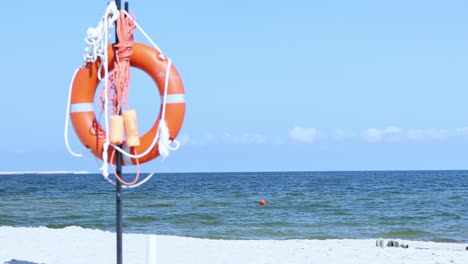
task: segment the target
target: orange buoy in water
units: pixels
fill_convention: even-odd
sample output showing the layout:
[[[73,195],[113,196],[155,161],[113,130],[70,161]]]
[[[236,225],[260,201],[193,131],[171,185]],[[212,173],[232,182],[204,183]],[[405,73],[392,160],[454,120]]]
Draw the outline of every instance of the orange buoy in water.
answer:
[[[266,205],[266,201],[263,199],[261,200],[260,200],[259,204],[262,206]]]

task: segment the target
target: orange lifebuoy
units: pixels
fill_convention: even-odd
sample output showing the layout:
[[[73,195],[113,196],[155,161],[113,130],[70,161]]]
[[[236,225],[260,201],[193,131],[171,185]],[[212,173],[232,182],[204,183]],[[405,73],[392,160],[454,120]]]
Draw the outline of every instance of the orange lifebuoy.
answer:
[[[97,119],[94,110],[94,99],[95,93],[99,84],[98,73],[101,63],[98,61],[94,63],[88,63],[78,70],[72,83],[71,99],[69,108],[72,123],[75,131],[79,139],[84,146],[90,149],[97,158],[102,159],[103,150],[103,146],[106,140],[106,133],[102,128]],[[160,96],[164,96],[164,89],[168,60],[155,49],[142,43],[133,42],[133,52],[130,58],[130,65],[143,71],[151,77],[157,86]],[[166,100],[166,109],[165,118],[169,131],[169,139],[174,141],[181,128],[185,113],[185,104],[183,84],[177,71],[172,63],[170,70],[170,74],[168,82],[168,88]],[[156,135],[161,117],[161,111],[163,106],[161,103],[160,113],[155,123],[147,133],[140,137],[140,145],[130,149],[124,144],[124,149],[128,150],[132,153],[143,153],[150,147]],[[158,146],[156,145],[149,153],[142,157],[137,159],[124,158],[122,162],[124,165],[141,164],[149,161],[159,156]],[[113,62],[115,58],[115,51],[113,47],[109,45],[108,52],[108,68],[110,72],[113,68]],[[111,146],[109,149],[109,158],[114,155],[110,155],[114,150]],[[115,163],[115,160],[108,160],[109,163]]]

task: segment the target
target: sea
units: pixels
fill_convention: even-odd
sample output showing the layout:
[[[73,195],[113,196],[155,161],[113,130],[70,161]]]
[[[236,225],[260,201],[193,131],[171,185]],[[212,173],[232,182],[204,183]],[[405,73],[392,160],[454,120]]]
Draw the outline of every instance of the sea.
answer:
[[[331,171],[327,172],[252,172],[168,173],[158,174],[139,188],[122,190],[123,232],[168,235],[216,239],[280,240],[289,239],[375,239],[379,238],[468,243],[468,171]],[[0,226],[61,228],[72,226],[115,232],[116,218],[116,188],[99,174],[32,174],[0,175]],[[125,174],[125,179],[132,179],[135,174]],[[259,200],[265,200],[266,205],[260,205]]]

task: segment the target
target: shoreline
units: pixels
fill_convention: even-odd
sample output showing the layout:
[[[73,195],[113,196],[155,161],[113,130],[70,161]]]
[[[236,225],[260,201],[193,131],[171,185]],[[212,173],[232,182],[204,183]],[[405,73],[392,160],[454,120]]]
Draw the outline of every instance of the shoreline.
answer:
[[[291,263],[295,264],[306,263],[439,263],[468,263],[468,252],[466,248],[467,244],[460,243],[414,241],[393,239],[401,244],[406,244],[409,248],[393,247],[383,247],[375,246],[379,239],[347,239],[301,240],[296,239],[282,240],[231,240],[211,239],[158,235],[132,234],[125,233],[123,237],[124,263],[147,263],[148,247],[150,238],[155,239],[155,247],[151,251],[156,257],[156,263],[229,263]],[[30,264],[43,263],[47,264],[60,263],[115,263],[115,233],[111,232],[72,226],[61,229],[52,229],[44,227],[16,227],[0,226],[0,263],[15,263],[14,260]]]

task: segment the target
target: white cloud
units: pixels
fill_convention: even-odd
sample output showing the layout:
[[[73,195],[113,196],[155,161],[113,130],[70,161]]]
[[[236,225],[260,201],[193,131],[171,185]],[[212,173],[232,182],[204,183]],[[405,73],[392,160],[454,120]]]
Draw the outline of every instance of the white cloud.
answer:
[[[420,129],[414,128],[408,129],[404,129],[397,126],[389,126],[381,128],[370,128],[359,131],[354,131],[342,129],[338,129],[328,133],[318,129],[299,126],[295,126],[289,130],[288,135],[289,140],[302,143],[313,143],[319,141],[339,142],[352,141],[363,141],[369,143],[387,142],[387,143],[404,141],[409,142],[444,140],[455,138],[468,138],[468,126],[454,129]],[[265,135],[257,133],[234,133],[226,132],[222,134],[216,134],[208,132],[202,135],[195,135],[181,134],[177,138],[181,144],[186,145],[228,144],[277,145],[285,144],[288,139],[279,137],[275,135]]]
[[[445,129],[409,129],[406,133],[407,140],[408,139],[413,141],[434,140],[440,140],[448,138],[452,136],[453,135],[458,134],[459,128],[454,131],[455,133]]]
[[[320,132],[315,128],[308,128],[297,126],[296,126],[289,131],[289,137],[294,141],[306,143],[311,143],[319,139],[320,135]]]
[[[426,132],[429,139],[445,139],[451,136],[451,132],[449,130],[443,129],[428,129]]]
[[[363,139],[368,142],[373,143],[384,141],[402,141],[400,140],[414,141],[443,140],[457,136],[468,137],[468,127],[460,128],[452,130],[444,129],[436,129],[432,128],[426,129],[404,129],[394,126],[390,126],[385,128],[371,128],[367,129],[362,132]]]
[[[267,141],[266,137],[260,134],[252,134],[246,133],[238,134],[224,133],[223,138],[222,136],[223,141],[230,143],[237,144],[265,144]]]
[[[362,135],[365,141],[372,143],[380,142],[384,140],[398,141],[401,139],[402,129],[398,127],[394,126],[389,126],[383,129],[379,128],[371,128],[367,129],[362,132]]]
[[[265,144],[271,141],[277,145],[278,140],[276,139],[274,142],[263,135],[260,134],[248,133],[235,134],[227,132],[221,135],[217,135],[212,133],[206,133],[203,135],[196,135],[180,134],[177,138],[182,145],[196,145],[219,144],[225,143],[232,144]]]
[[[406,137],[410,140],[416,141],[425,139],[425,134],[424,130],[420,129],[411,129],[406,132]]]
[[[468,137],[468,127],[464,127],[456,129],[456,134],[463,137]]]

